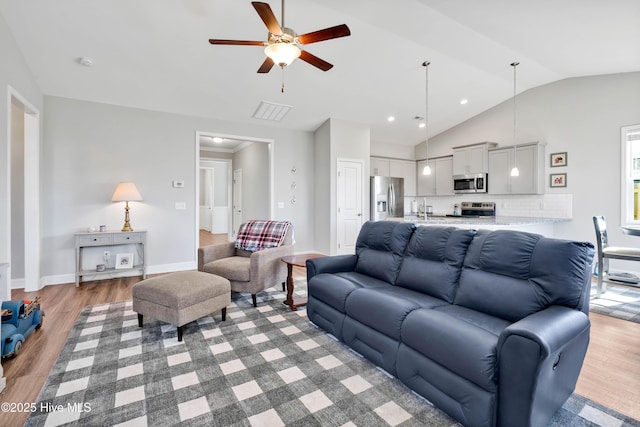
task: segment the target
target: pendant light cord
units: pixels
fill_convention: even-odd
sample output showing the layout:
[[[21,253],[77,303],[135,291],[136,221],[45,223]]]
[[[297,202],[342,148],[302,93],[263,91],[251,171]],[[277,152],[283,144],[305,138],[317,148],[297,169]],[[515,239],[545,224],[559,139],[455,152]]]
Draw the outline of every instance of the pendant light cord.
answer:
[[[514,62],[510,64],[513,68],[513,133],[514,155],[514,168],[517,168],[517,151],[516,146],[517,148],[516,135],[516,68],[519,64],[519,62]]]
[[[425,68],[425,160],[429,161],[428,160],[428,140],[429,136],[428,125],[428,119],[429,107],[428,103],[429,93],[429,66],[431,62],[428,60],[422,63]]]

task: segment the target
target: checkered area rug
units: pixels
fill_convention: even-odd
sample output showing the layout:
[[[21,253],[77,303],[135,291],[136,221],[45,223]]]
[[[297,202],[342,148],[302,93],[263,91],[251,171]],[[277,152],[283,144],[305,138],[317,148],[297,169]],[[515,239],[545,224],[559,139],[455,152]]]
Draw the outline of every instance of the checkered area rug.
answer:
[[[608,281],[606,290],[600,298],[596,298],[597,285],[594,281],[591,290],[590,311],[609,316],[638,323],[640,323],[640,288],[614,284]]]
[[[219,316],[207,317],[185,326],[183,341],[178,343],[176,328],[146,317],[144,327],[140,329],[130,301],[86,307],[81,313],[40,394],[36,407],[45,409],[31,414],[25,426],[167,426],[171,425],[202,426],[453,426],[457,423],[399,382],[310,323],[303,308],[295,313],[281,303],[285,294],[270,288],[259,300],[259,307],[253,308],[249,299],[236,299],[228,309],[227,320],[222,322]],[[640,424],[574,394],[554,418],[552,426],[640,426]]]

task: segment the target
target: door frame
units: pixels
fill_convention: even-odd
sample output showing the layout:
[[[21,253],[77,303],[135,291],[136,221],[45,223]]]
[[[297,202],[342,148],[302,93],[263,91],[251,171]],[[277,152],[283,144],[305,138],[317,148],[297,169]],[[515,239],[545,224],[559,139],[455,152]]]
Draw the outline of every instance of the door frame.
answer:
[[[11,201],[11,181],[12,105],[20,107],[24,116],[24,163],[23,167],[24,179],[24,235],[24,279],[16,281],[11,280],[10,266],[7,272],[8,278],[8,289],[3,289],[2,294],[11,295],[12,282],[22,283],[26,292],[40,290],[43,286],[40,264],[41,257],[40,193],[40,112],[23,96],[8,84],[7,97],[7,177],[6,183],[7,199]],[[7,206],[6,216],[7,220],[6,228],[7,234],[6,251],[9,264],[12,256],[11,241],[11,202]]]
[[[193,206],[196,206],[195,210],[195,244],[196,254],[199,247],[199,186],[199,167],[201,158],[200,153],[200,138],[203,136],[215,136],[232,139],[264,143],[268,144],[268,156],[269,194],[268,198],[269,202],[269,219],[273,219],[274,215],[274,190],[275,186],[274,171],[274,162],[275,140],[267,138],[261,138],[222,133],[211,131],[195,131],[195,156],[194,175],[195,187],[192,196]],[[229,179],[228,186],[228,191],[231,191],[232,179]],[[233,161],[229,167],[232,178]],[[230,218],[230,224],[232,224],[232,218]],[[230,200],[232,203],[232,198],[230,194]]]

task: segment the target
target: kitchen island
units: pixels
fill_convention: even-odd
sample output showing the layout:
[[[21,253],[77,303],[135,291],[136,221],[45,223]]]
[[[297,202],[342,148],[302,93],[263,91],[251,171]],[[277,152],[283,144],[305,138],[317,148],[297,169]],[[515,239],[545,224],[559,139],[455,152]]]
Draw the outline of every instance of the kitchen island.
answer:
[[[426,218],[414,216],[404,216],[404,222],[414,223],[418,226],[453,226],[461,228],[474,229],[487,229],[496,230],[500,229],[525,231],[540,234],[549,237],[554,237],[554,224],[571,221],[570,219],[560,218],[549,218],[502,216],[470,217],[457,216],[431,215]]]

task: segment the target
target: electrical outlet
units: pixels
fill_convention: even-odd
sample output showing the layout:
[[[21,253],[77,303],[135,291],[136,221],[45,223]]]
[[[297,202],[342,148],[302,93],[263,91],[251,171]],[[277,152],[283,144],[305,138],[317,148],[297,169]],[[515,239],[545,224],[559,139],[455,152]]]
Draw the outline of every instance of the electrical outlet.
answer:
[[[103,257],[105,260],[109,260],[110,258],[110,251],[105,251],[104,250]]]

